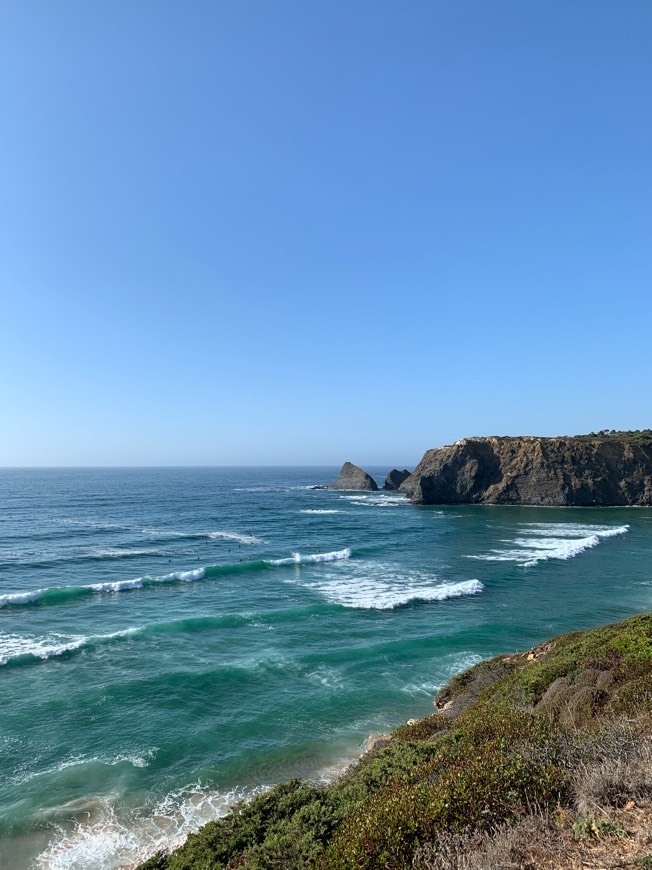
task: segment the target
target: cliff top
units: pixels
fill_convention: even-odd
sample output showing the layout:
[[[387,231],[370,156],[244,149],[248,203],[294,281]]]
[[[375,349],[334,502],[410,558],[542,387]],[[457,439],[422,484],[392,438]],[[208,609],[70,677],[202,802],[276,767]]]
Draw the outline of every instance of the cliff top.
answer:
[[[449,447],[472,441],[486,441],[492,439],[504,441],[521,441],[525,440],[534,441],[575,441],[614,440],[631,443],[646,442],[652,441],[652,429],[636,430],[612,430],[607,429],[586,434],[547,436],[524,435],[518,436],[497,435],[483,436],[471,436],[460,439]]]

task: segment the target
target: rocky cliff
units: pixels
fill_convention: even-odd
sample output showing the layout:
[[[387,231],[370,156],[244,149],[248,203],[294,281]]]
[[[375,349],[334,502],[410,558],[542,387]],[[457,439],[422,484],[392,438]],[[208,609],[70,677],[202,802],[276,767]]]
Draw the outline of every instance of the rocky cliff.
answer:
[[[545,438],[533,437],[483,437],[463,439],[452,445],[427,451],[415,470],[400,488],[416,504],[486,503],[555,506],[633,506],[652,505],[652,432]]]
[[[328,485],[328,489],[345,490],[359,490],[376,491],[378,487],[374,479],[362,469],[350,462],[345,462],[342,467],[338,479]]]

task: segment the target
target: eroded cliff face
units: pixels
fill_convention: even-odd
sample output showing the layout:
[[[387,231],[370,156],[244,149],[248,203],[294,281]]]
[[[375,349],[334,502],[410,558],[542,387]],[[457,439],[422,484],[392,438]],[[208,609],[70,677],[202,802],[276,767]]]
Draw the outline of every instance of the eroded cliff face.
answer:
[[[471,503],[564,506],[652,505],[652,438],[635,440],[627,438],[582,436],[550,438],[524,437],[492,437],[463,439],[452,445],[427,451],[415,470],[400,488],[415,504],[448,504]]]

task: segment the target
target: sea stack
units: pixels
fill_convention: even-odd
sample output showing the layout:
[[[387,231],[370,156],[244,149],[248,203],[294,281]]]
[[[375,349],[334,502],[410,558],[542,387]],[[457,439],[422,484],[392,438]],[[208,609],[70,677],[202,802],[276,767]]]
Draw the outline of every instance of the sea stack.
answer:
[[[354,490],[377,491],[378,487],[374,479],[362,469],[348,461],[343,464],[343,465],[337,480],[329,484],[328,489],[345,490]]]
[[[385,490],[389,490],[396,491],[407,479],[410,475],[410,472],[406,469],[401,470],[393,469],[387,475],[383,488]]]

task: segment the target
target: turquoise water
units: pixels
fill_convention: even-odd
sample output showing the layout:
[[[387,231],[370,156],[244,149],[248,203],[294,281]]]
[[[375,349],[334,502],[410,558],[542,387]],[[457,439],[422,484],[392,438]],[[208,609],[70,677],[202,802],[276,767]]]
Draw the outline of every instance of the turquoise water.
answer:
[[[395,494],[352,494],[308,489],[337,476],[334,468],[206,469],[0,470],[0,866],[4,868],[67,868],[97,870],[126,866],[224,811],[229,802],[293,775],[325,780],[358,754],[365,736],[431,711],[433,694],[451,675],[483,657],[528,647],[552,634],[616,620],[652,608],[651,509],[558,509],[412,506]],[[389,469],[369,469],[381,481]]]

